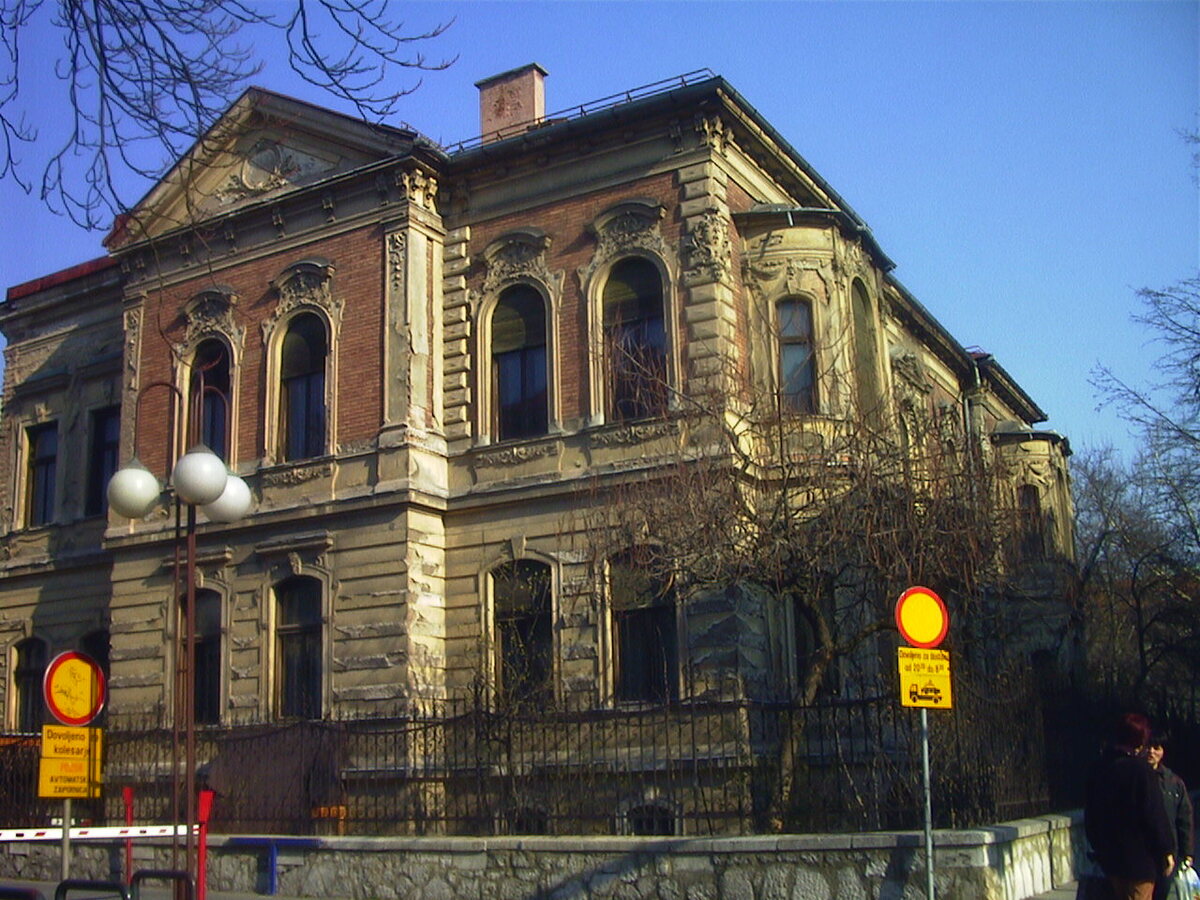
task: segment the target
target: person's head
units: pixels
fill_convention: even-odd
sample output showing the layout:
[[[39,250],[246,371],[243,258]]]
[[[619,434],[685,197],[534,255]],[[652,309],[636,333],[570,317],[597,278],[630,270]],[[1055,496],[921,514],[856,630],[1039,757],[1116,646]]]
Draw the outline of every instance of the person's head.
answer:
[[[1148,719],[1139,713],[1125,713],[1116,722],[1111,736],[1112,742],[1116,747],[1132,752],[1139,751],[1147,745],[1150,739],[1151,731]]]
[[[1153,731],[1147,742],[1147,759],[1153,768],[1157,768],[1161,765],[1168,739],[1166,733],[1159,731]]]

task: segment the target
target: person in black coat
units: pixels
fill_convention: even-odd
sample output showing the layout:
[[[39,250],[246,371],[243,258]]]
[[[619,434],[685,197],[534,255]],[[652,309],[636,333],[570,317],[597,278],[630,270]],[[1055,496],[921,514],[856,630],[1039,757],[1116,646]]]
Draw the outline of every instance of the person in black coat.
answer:
[[[1145,750],[1150,738],[1149,722],[1141,714],[1129,713],[1120,718],[1113,732],[1110,745],[1090,774],[1086,789],[1084,817],[1085,832],[1100,866],[1112,885],[1117,900],[1151,900],[1157,880],[1174,869],[1173,849],[1175,840],[1166,812],[1158,777],[1145,757]]]
[[[1174,835],[1174,852],[1177,869],[1184,864],[1191,865],[1194,842],[1193,822],[1194,813],[1185,783],[1179,776],[1162,763],[1168,738],[1165,734],[1156,732],[1150,738],[1147,755],[1148,761],[1158,776],[1166,813]],[[1172,874],[1159,879],[1154,895],[1156,900],[1164,900],[1167,896],[1170,886]]]

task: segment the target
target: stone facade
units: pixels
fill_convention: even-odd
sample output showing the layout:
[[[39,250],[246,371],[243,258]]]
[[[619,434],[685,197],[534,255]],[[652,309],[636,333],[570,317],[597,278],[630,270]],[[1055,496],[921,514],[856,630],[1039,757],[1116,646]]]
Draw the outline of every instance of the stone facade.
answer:
[[[521,628],[543,641],[521,661],[538,669],[552,700],[578,709],[614,705],[629,688],[617,665],[617,613],[580,535],[597,483],[646,469],[684,445],[672,415],[648,415],[612,368],[618,332],[651,356],[663,396],[780,387],[780,303],[800,302],[812,317],[806,346],[817,363],[796,440],[867,408],[890,428],[939,414],[963,421],[976,438],[1017,460],[1014,476],[1046,523],[1042,546],[1069,556],[1071,518],[1066,441],[1036,427],[1045,415],[992,358],[965,350],[889,273],[892,265],[853,210],[722,78],[706,78],[575,117],[544,117],[540,67],[480,83],[486,109],[512,110],[488,91],[518,87],[525,123],[498,122],[485,142],[445,151],[408,129],[376,128],[261,90],[250,90],[107,238],[108,257],[9,290],[0,318],[7,344],[0,454],[0,706],[9,730],[22,724],[31,661],[81,646],[108,658],[112,713],[156,718],[174,706],[178,526],[169,505],[136,522],[106,513],[95,503],[112,468],[97,430],[104,411],[119,408],[119,461],[136,458],[161,478],[202,427],[220,436],[227,465],[249,482],[256,502],[248,518],[228,526],[200,521],[196,584],[216,613],[207,641],[214,723],[380,714],[416,700],[502,690]],[[798,675],[769,662],[788,655],[789,631],[746,592],[702,599],[689,622],[677,617],[670,691],[683,698],[705,692],[732,665],[748,694],[789,693]],[[548,607],[514,609],[496,585],[518,570],[544,581]],[[34,443],[46,425],[56,434],[47,499],[36,492],[48,475]],[[203,358],[219,401],[210,411],[194,391]]]

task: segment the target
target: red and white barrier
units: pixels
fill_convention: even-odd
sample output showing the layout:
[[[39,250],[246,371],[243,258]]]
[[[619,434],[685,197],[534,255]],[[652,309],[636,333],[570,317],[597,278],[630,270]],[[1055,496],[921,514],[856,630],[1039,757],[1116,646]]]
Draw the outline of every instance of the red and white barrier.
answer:
[[[146,826],[80,826],[69,828],[69,840],[106,839],[128,839],[152,837],[168,837],[174,835],[185,836],[188,829],[186,825],[150,825]],[[50,840],[62,840],[63,832],[61,827],[40,828],[0,829],[0,842],[15,841]],[[199,826],[193,826],[193,832],[199,834]]]

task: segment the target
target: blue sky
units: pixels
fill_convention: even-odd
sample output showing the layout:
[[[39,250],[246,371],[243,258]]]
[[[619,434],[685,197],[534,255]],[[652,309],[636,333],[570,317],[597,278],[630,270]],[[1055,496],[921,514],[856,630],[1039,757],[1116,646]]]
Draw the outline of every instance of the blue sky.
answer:
[[[886,253],[898,264],[894,274],[964,345],[992,352],[1049,415],[1048,427],[1068,435],[1076,449],[1109,444],[1125,450],[1133,445],[1115,414],[1099,412],[1088,374],[1102,361],[1133,381],[1151,380],[1155,348],[1131,319],[1139,286],[1162,287],[1195,275],[1200,264],[1200,194],[1184,132],[1200,130],[1200,6],[1195,2],[736,2],[406,2],[399,8],[410,30],[454,18],[452,28],[427,50],[431,56],[459,55],[452,69],[425,75],[423,86],[403,103],[402,119],[445,144],[474,136],[478,129],[477,80],[535,60],[547,69],[547,110],[555,111],[703,67],[722,75],[788,139],[867,222]],[[81,231],[3,182],[0,190],[7,226],[0,231],[0,285],[13,285],[101,254],[100,235]],[[269,59],[256,84],[326,105],[330,101],[297,80],[280,60]],[[46,32],[38,57],[49,62],[56,38]],[[37,108],[51,111],[62,104],[48,96]],[[53,86],[47,70],[39,87]]]

